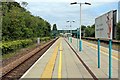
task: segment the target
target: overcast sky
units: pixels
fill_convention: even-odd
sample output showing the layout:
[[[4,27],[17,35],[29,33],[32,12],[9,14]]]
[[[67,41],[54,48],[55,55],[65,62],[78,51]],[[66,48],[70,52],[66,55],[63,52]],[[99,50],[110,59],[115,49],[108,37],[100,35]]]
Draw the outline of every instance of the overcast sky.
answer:
[[[118,1],[120,0],[17,0],[15,1],[20,2],[24,1],[28,2],[28,6],[26,7],[33,15],[42,17],[42,18],[46,20],[53,25],[54,23],[57,24],[59,30],[60,29],[75,29],[79,27],[80,21],[80,6],[78,5],[70,5],[71,2],[87,2],[91,3],[93,5],[82,5],[82,25],[87,25],[85,26],[91,25],[95,23],[95,18],[111,10],[115,10],[118,9]],[[72,27],[69,27],[70,24],[65,22],[68,20],[73,21],[74,19],[75,23],[72,23]]]

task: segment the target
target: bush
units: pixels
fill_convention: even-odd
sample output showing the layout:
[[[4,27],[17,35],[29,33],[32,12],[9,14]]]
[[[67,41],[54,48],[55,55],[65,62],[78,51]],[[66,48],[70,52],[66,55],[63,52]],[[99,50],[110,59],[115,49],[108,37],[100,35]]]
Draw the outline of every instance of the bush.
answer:
[[[2,51],[2,56],[4,54],[8,54],[8,53],[16,51],[17,49],[24,48],[32,44],[32,43],[36,43],[37,42],[37,38],[34,38],[32,39],[18,40],[14,41],[4,42],[0,43],[0,48]],[[39,39],[42,41],[45,41],[50,40],[50,37],[44,37]]]
[[[2,49],[2,55],[5,54],[10,53],[8,52],[12,52],[18,49],[23,48],[24,48],[29,45],[33,43],[34,42],[30,39],[25,39],[27,40],[19,40],[6,42],[0,43],[1,47],[0,45],[0,49]]]
[[[42,41],[46,41],[52,39],[49,37],[44,37],[39,39]]]

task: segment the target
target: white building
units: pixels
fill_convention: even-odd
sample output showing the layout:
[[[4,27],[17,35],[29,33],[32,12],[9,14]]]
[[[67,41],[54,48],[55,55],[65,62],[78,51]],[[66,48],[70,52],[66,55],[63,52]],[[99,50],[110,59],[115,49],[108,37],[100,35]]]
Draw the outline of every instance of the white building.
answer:
[[[120,23],[120,0],[118,3],[118,20]]]

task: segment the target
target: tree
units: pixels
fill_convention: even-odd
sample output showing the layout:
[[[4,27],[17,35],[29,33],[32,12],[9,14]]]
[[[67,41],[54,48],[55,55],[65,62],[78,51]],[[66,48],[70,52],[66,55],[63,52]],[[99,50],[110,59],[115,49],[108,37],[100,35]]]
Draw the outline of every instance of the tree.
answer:
[[[32,14],[23,7],[21,7],[19,3],[15,2],[2,2],[2,13],[3,17],[1,18],[3,18],[2,22],[3,20],[2,25],[2,40],[5,41],[12,40],[23,39],[30,38],[39,37],[50,36],[51,34],[51,27],[50,23],[46,21],[40,17],[39,16],[35,16],[31,15]],[[22,3],[25,5],[26,5],[26,3]]]
[[[85,29],[85,37],[95,37],[95,24],[91,26],[87,26]]]
[[[21,4],[21,5],[25,7],[29,4],[28,3],[23,1]]]
[[[53,29],[51,30],[56,31],[57,31],[57,27],[56,24],[53,24]]]
[[[84,31],[86,27],[87,26],[82,25],[81,28],[82,31]]]
[[[94,23],[91,27],[91,36],[89,37],[95,37],[95,25]]]
[[[57,32],[57,25],[55,24],[53,24],[53,27],[52,32],[54,37],[56,37],[58,33]]]
[[[87,26],[85,30],[85,37],[90,37],[90,26]]]

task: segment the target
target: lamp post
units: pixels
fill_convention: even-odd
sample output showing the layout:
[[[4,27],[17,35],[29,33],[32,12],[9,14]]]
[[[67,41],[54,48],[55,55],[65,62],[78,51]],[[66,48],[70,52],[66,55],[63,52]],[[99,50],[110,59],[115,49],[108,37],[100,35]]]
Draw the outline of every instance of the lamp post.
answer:
[[[68,40],[69,42],[69,38],[68,34],[69,32],[67,28],[69,26],[66,26],[66,31]]]
[[[81,15],[81,8],[82,4],[90,5],[92,4],[85,2],[86,3],[81,3],[73,2],[75,3],[70,3],[71,5],[78,4],[80,5],[80,31],[79,29],[80,33],[79,46],[79,51],[82,51],[82,46],[81,33],[81,18],[82,20]]]
[[[72,22],[76,22],[74,21],[67,21],[65,22],[70,23],[70,27],[72,27]],[[71,35],[70,41],[72,44],[72,30],[70,31]]]

